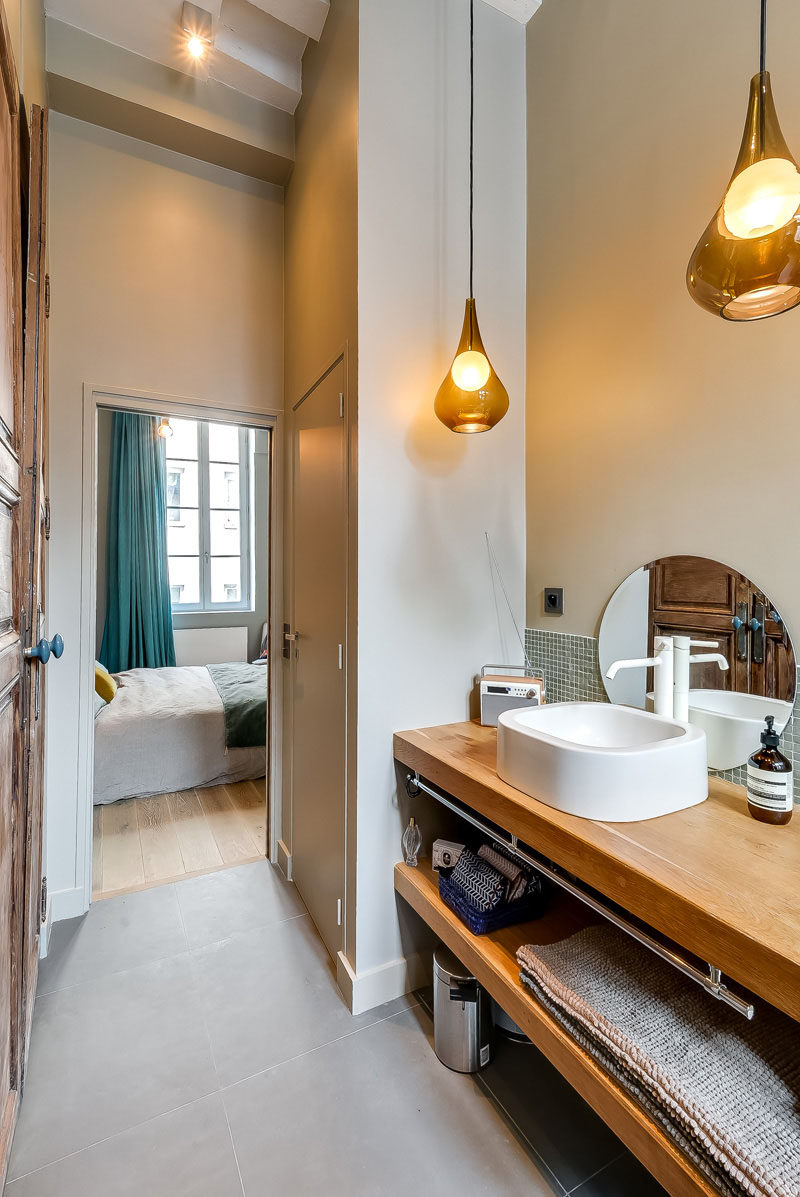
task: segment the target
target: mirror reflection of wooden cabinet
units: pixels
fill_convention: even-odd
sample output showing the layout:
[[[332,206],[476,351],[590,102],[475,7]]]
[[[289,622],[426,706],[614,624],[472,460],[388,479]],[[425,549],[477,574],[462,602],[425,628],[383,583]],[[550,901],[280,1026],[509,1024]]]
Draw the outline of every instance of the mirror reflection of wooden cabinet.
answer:
[[[693,639],[716,640],[729,665],[729,670],[723,671],[716,665],[693,665],[692,686],[696,688],[733,690],[793,701],[795,688],[796,666],[792,645],[784,625],[769,599],[742,574],[717,562],[693,556],[673,556],[651,562],[645,567],[649,575],[648,654],[652,654],[655,636],[690,635]],[[652,689],[652,674],[650,669],[647,688]]]

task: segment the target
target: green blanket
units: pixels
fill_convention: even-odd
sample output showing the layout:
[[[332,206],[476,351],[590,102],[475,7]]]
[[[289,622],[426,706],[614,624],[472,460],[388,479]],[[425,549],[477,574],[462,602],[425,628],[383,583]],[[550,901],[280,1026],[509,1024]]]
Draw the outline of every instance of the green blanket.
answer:
[[[227,748],[266,747],[267,666],[236,662],[232,663],[209,664],[207,668],[223,703],[225,723],[225,740]]]

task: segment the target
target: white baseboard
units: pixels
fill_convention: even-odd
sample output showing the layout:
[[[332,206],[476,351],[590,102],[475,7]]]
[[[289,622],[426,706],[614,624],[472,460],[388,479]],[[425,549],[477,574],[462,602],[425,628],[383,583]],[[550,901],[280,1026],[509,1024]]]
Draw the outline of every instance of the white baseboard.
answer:
[[[287,880],[292,880],[292,857],[283,840],[278,840],[277,849],[277,865],[284,874]]]
[[[88,909],[85,892],[81,887],[52,892],[48,897],[48,906],[51,924],[83,915]]]
[[[355,972],[343,951],[337,954],[337,983],[353,1015],[361,1014],[429,983],[431,966],[431,956],[429,952],[391,961],[360,974]]]

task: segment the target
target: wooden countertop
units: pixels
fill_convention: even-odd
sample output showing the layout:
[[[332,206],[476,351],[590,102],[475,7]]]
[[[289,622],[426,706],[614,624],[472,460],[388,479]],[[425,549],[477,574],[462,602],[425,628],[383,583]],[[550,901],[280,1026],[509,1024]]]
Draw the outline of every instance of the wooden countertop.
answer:
[[[800,1020],[800,813],[785,827],[773,827],[757,822],[748,813],[742,788],[712,777],[708,802],[676,813],[636,823],[604,823],[561,813],[504,783],[496,774],[496,730],[471,722],[395,733],[393,753],[399,762],[519,838],[673,940],[796,1019]]]

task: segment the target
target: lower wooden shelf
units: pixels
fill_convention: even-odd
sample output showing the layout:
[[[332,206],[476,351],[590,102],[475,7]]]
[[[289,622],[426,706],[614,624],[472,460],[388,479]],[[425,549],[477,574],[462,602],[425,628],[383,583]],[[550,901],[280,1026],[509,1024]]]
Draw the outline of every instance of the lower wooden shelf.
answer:
[[[395,866],[395,889],[458,957],[539,1049],[673,1197],[715,1197],[716,1191],[672,1142],[623,1090],[580,1048],[522,986],[515,954],[520,945],[554,943],[593,921],[591,912],[567,894],[553,895],[550,909],[539,919],[482,936],[474,936],[438,895],[438,879],[428,860],[421,860],[418,869],[400,863]]]

